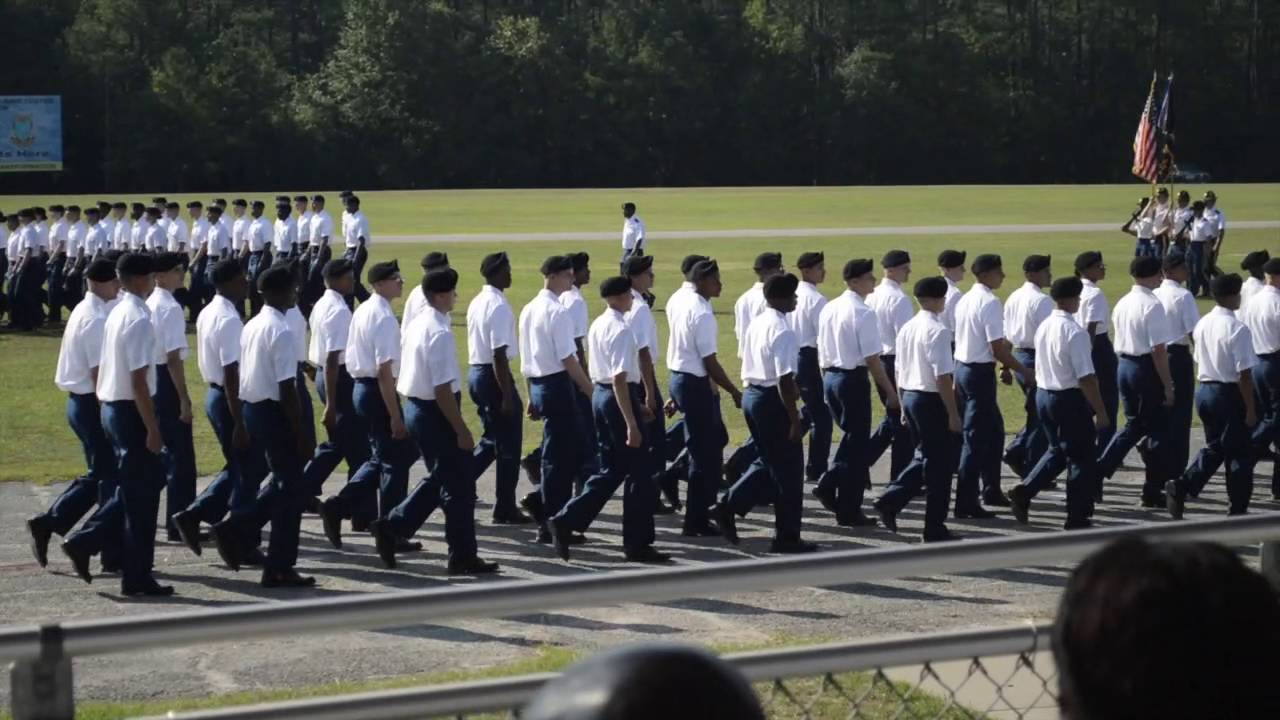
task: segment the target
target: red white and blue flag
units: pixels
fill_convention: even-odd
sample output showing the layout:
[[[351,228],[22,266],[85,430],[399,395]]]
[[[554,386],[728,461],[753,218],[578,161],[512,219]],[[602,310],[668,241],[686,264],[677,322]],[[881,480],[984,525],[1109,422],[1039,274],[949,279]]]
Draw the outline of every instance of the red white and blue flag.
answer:
[[[1133,144],[1134,155],[1132,173],[1151,183],[1156,183],[1158,175],[1158,163],[1159,129],[1157,123],[1157,118],[1153,116],[1156,79],[1153,75],[1150,91],[1145,103]],[[1167,96],[1162,110],[1167,111]]]

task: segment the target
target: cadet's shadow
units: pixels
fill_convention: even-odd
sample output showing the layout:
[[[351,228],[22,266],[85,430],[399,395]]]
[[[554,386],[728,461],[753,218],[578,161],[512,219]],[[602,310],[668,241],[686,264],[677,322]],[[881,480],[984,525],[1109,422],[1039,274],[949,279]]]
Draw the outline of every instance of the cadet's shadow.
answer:
[[[996,580],[1007,582],[1040,585],[1050,587],[1064,587],[1067,580],[1066,574],[1060,574],[1047,570],[1039,570],[1027,568],[1019,569],[997,569],[960,573],[961,576]]]
[[[363,594],[362,590],[342,590],[323,587],[324,576],[317,576],[317,586],[302,588],[265,588],[259,583],[252,580],[208,575],[186,577],[185,581],[194,584],[199,584],[214,589],[267,600],[285,600],[308,599],[323,597],[334,597]]]
[[[643,623],[617,623],[556,613],[539,613],[541,614],[513,616],[506,619],[536,625],[548,625],[569,629],[595,631],[620,631],[651,635],[665,635],[683,633],[682,629],[666,625]]]
[[[181,587],[179,587],[174,595],[166,597],[149,597],[143,596],[131,597],[98,590],[97,595],[103,599],[123,605],[180,606],[203,607],[214,608],[258,604],[253,600],[218,600],[192,597],[181,594]]]
[[[449,642],[474,643],[499,643],[516,647],[537,647],[546,643],[518,636],[495,635],[461,628],[429,624],[376,630],[375,633],[402,637],[437,640]]]
[[[921,601],[936,601],[940,600],[979,605],[998,605],[1009,604],[1006,600],[955,595],[945,595],[918,590],[863,582],[827,586],[818,586],[828,590],[856,595],[864,595],[878,598]]]
[[[757,616],[768,615],[779,615],[792,618],[814,620],[841,618],[838,614],[816,611],[792,610],[773,610],[743,603],[707,598],[687,598],[671,601],[660,602],[651,604],[660,607],[720,614]]]

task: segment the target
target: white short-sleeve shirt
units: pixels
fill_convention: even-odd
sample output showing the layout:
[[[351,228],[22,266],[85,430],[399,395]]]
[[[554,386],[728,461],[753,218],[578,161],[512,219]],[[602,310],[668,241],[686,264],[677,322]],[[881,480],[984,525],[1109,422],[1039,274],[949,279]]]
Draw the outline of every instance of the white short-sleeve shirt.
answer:
[[[225,385],[225,366],[240,362],[241,342],[244,325],[235,306],[223,295],[217,294],[199,314],[196,322],[197,336],[198,364],[203,380],[209,384]]]
[[[960,288],[958,284],[948,277],[944,277],[948,286],[944,302],[944,309],[942,314],[942,319],[945,326],[954,333],[955,329],[955,310],[956,306],[965,293]]]
[[[1234,312],[1217,305],[1199,321],[1194,330],[1194,357],[1198,367],[1198,379],[1202,382],[1210,381],[1231,383],[1238,382],[1241,372],[1251,369],[1259,363],[1253,347],[1253,340],[1248,327],[1237,318]]]
[[[435,400],[435,387],[448,383],[452,392],[458,392],[460,385],[460,374],[456,354],[456,346],[449,315],[428,306],[410,324],[403,335],[401,352],[402,364],[396,390],[403,396],[424,400]]]
[[[250,252],[259,252],[264,250],[273,238],[273,231],[269,222],[264,216],[252,220],[249,225],[247,233],[247,241]]]
[[[904,325],[896,339],[895,348],[896,359],[895,370],[897,384],[900,389],[927,392],[938,392],[937,380],[940,376],[953,374],[955,361],[951,351],[951,332],[947,330],[939,315],[922,309]]]
[[[327,289],[313,307],[310,316],[311,333],[308,358],[311,364],[320,369],[324,368],[329,354],[335,351],[339,352],[338,364],[345,363],[344,352],[348,339],[352,318],[352,313],[341,294],[333,289]]]
[[[237,253],[241,252],[246,246],[249,241],[249,230],[253,220],[247,216],[242,216],[233,220],[231,228],[230,238],[230,244],[233,250]]]
[[[632,291],[633,301],[631,310],[625,316],[628,324],[635,335],[638,349],[648,349],[652,362],[657,363],[659,359],[659,341],[657,324],[652,312],[641,293],[633,289]]]
[[[78,221],[70,226],[67,233],[67,240],[66,251],[68,256],[75,257],[81,250],[85,250],[86,254],[92,253],[86,246],[86,239],[88,232],[88,225],[83,221]]]
[[[1165,278],[1161,285],[1154,290],[1155,295],[1164,308],[1174,338],[1170,344],[1185,345],[1190,344],[1190,336],[1200,318],[1198,307],[1194,296],[1178,282]]]
[[[739,358],[743,357],[745,336],[750,324],[767,306],[763,292],[763,282],[756,282],[734,302],[734,330],[737,341],[737,354]]]
[[[307,332],[308,334],[307,320],[295,304],[285,312],[285,317],[295,342],[295,355],[299,363],[305,362],[308,354]]]
[[[576,355],[572,323],[567,310],[556,295],[544,288],[522,309],[519,319],[519,352],[521,360],[521,372],[527,378],[536,378],[548,376],[564,371],[563,363],[566,358]]]
[[[1004,323],[1006,335],[1015,348],[1028,349],[1034,348],[1036,332],[1039,326],[1054,310],[1054,303],[1036,284],[1028,281],[1010,295],[1005,302],[1004,311]]]
[[[62,390],[77,394],[89,394],[95,392],[95,386],[90,372],[100,364],[107,313],[106,303],[93,293],[89,293],[73,310],[64,329],[55,374],[55,383]]]
[[[812,283],[801,281],[797,287],[797,303],[794,311],[787,314],[787,318],[796,336],[797,341],[801,348],[816,348],[818,344],[818,324],[820,314],[829,301]]]
[[[325,209],[314,213],[310,219],[310,238],[313,243],[328,244],[333,235],[333,225],[331,216]]]
[[[257,315],[245,325],[242,336],[240,375],[240,399],[244,402],[281,401],[279,383],[296,379],[298,358],[296,354],[296,344],[283,313],[268,305],[264,305]]]
[[[152,251],[167,251],[169,242],[166,229],[158,223],[148,225],[146,232],[144,243],[145,249]]]
[[[710,302],[694,291],[674,295],[669,305],[669,333],[667,355],[667,368],[673,372],[681,372],[700,377],[707,376],[704,358],[718,353],[718,325]]]
[[[622,246],[624,250],[631,250],[635,248],[643,248],[645,237],[645,225],[637,215],[631,215],[633,216],[624,220],[624,224],[622,240]]]
[[[147,305],[151,312],[152,321],[155,328],[155,356],[154,361],[156,365],[165,365],[168,361],[168,354],[175,350],[179,351],[179,358],[186,359],[189,347],[186,332],[186,324],[182,308],[170,292],[157,286],[147,300]]]
[[[402,312],[401,323],[402,333],[413,321],[427,306],[426,298],[420,283],[413,287],[405,303]]]
[[[1240,308],[1246,307],[1250,299],[1260,291],[1264,287],[1264,283],[1250,274],[1243,282],[1240,295],[1241,295]]]
[[[231,237],[221,223],[210,223],[205,231],[206,254],[211,257],[218,258],[233,249],[238,252],[241,247],[235,247]]]
[[[625,315],[607,307],[605,312],[592,322],[587,335],[588,359],[588,372],[592,381],[598,383],[611,383],[616,375],[624,373],[626,382],[637,383],[641,381],[639,361],[639,349],[634,332],[627,322]]]
[[[773,308],[768,307],[753,319],[744,339],[744,354],[742,359],[741,376],[744,385],[753,385],[763,387],[775,387],[783,376],[795,373],[800,346],[796,335],[786,315]]]
[[[47,244],[52,250],[56,250],[60,244],[66,249],[69,236],[70,226],[69,222],[64,218],[60,218],[49,227],[49,236]]]
[[[130,232],[128,243],[129,250],[140,250],[146,248],[145,243],[146,237],[150,229],[150,225],[145,218],[140,218],[133,222]]]
[[[121,218],[114,224],[111,240],[112,248],[116,250],[126,250],[130,248],[130,240],[132,236],[132,222],[126,218]]]
[[[885,276],[878,284],[875,291],[867,297],[866,303],[876,315],[879,326],[883,355],[893,355],[896,351],[896,337],[905,324],[913,318],[915,312],[912,302],[902,289],[899,283]]]
[[[1092,347],[1088,334],[1075,320],[1073,315],[1062,310],[1054,309],[1037,329],[1034,341],[1036,354],[1035,373],[1037,386],[1047,390],[1063,390],[1079,387],[1079,380],[1095,373],[1091,355]]]
[[[468,343],[468,362],[473,365],[488,365],[493,363],[494,350],[505,347],[505,354],[509,362],[518,355],[516,328],[516,319],[512,308],[504,293],[496,287],[486,284],[469,304],[466,315]]]
[[[1112,323],[1115,329],[1113,341],[1117,354],[1139,356],[1151,353],[1155,346],[1168,343],[1175,338],[1163,306],[1152,290],[1135,284],[1130,291],[1118,301],[1112,315]]]
[[[149,308],[141,298],[131,293],[123,292],[119,301],[109,314],[104,326],[102,354],[96,391],[100,402],[135,400],[130,373],[141,368],[147,368],[147,383],[149,394],[154,395],[156,386],[156,375],[154,365],[156,338]]]
[[[850,370],[864,366],[868,357],[881,354],[883,347],[879,332],[879,324],[874,312],[868,307],[862,297],[852,290],[847,290],[822,309],[818,323],[818,348],[820,367]]]
[[[1088,331],[1089,323],[1097,323],[1094,331],[1094,335],[1106,335],[1110,329],[1110,312],[1109,303],[1099,287],[1091,280],[1082,278],[1082,288],[1079,308],[1075,316],[1077,323]]]
[[[344,224],[344,236],[346,247],[353,248],[358,246],[360,238],[364,237],[366,247],[371,246],[371,238],[367,219],[362,212],[358,211],[350,215],[350,219]]]
[[[379,367],[388,362],[392,363],[391,370],[393,377],[398,376],[400,359],[400,333],[399,324],[387,299],[375,293],[367,300],[361,303],[353,313],[346,348],[346,366],[352,378],[373,378],[377,376]]]
[[[90,256],[101,253],[108,249],[109,245],[109,240],[107,232],[100,222],[88,227],[86,233],[84,241],[84,250],[86,255]]]
[[[309,246],[312,239],[312,220],[313,214],[310,209],[295,217],[296,233],[296,243],[301,246]]]
[[[990,343],[1005,338],[1003,313],[1000,302],[991,289],[979,282],[972,287],[957,304],[955,316],[955,360],[964,363],[993,363],[995,359]]]
[[[1242,307],[1239,316],[1250,330],[1256,355],[1268,355],[1280,351],[1280,289],[1267,285],[1252,298],[1247,306]]]
[[[181,250],[186,250],[189,241],[189,237],[187,225],[179,219],[171,219],[166,228],[167,245],[169,252],[177,252]]]
[[[575,286],[560,295],[559,301],[567,310],[573,326],[572,330],[574,339],[586,337],[591,323],[587,304],[579,287]]]
[[[291,216],[283,220],[277,218],[273,224],[273,237],[272,242],[275,252],[282,255],[291,253],[297,240],[297,229],[296,220]]]

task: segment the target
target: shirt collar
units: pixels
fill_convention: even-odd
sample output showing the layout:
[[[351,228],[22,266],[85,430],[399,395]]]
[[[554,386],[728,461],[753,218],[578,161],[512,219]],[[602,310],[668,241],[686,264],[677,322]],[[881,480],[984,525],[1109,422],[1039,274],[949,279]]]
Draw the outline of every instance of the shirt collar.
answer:
[[[1030,281],[1025,281],[1022,287],[1030,292],[1035,293],[1041,293],[1042,291],[1040,287],[1034,283]]]
[[[607,315],[617,321],[625,323],[626,318],[625,314],[618,311],[611,307],[606,308]]]
[[[1146,287],[1138,284],[1134,284],[1131,289],[1131,292],[1138,292],[1149,296],[1153,295],[1153,291]]]
[[[1209,314],[1224,316],[1234,318],[1236,317],[1235,312],[1219,305],[1215,305]]]
[[[505,298],[505,293],[500,289],[490,284],[486,284],[482,287],[482,291],[487,293],[496,295],[500,297]]]
[[[1059,308],[1055,307],[1051,314],[1054,316],[1071,319],[1074,321],[1074,315],[1066,311]]]
[[[548,289],[544,287],[539,292],[538,296],[550,301],[554,302],[558,302],[558,296]]]
[[[686,280],[682,282],[679,289],[686,290],[695,290],[695,285],[691,282]]]
[[[276,319],[280,321],[285,321],[285,314],[270,305],[264,304],[259,313],[265,315],[268,317]]]
[[[897,282],[886,276],[887,277],[883,277],[880,283],[880,287],[887,287],[894,290],[901,291],[901,285]]]
[[[325,296],[328,297],[337,302],[345,302],[345,301],[341,293],[331,288],[326,288]]]
[[[430,312],[430,316],[434,318],[438,323],[445,327],[449,327],[451,324],[450,314],[442,312],[428,304],[425,308]]]
[[[1182,285],[1176,281],[1168,278],[1164,278],[1161,284],[1162,287],[1175,288],[1182,289]]]
[[[1260,292],[1270,292],[1275,294],[1280,295],[1280,288],[1278,288],[1269,284],[1264,284]]]
[[[1097,287],[1096,283],[1091,280],[1087,278],[1082,278],[1082,285],[1089,287]]]
[[[171,293],[158,285],[156,285],[152,293],[157,299],[158,304],[159,302],[167,303],[174,300]]]
[[[374,301],[379,310],[385,312],[390,312],[391,310],[389,300],[375,292],[371,294],[370,300]]]
[[[943,276],[947,283],[950,288],[959,289],[958,283],[953,280],[949,277]]]

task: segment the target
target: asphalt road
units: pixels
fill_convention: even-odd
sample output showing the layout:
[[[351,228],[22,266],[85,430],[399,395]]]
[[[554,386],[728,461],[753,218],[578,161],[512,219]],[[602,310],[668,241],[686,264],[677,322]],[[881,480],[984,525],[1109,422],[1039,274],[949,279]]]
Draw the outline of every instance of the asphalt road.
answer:
[[[1062,567],[1028,567],[842,585],[572,610],[530,606],[522,616],[252,642],[214,643],[180,649],[89,658],[75,661],[77,696],[82,699],[131,700],[201,696],[245,690],[300,686],[501,664],[532,655],[544,644],[589,649],[625,642],[660,640],[747,646],[781,641],[823,641],[1003,624],[1051,617],[1068,569]],[[422,555],[402,558],[398,571],[384,570],[367,535],[348,534],[346,551],[331,550],[315,517],[304,519],[299,569],[317,576],[320,586],[309,590],[264,590],[251,568],[237,574],[219,565],[212,547],[199,559],[179,544],[158,542],[156,560],[159,578],[177,586],[178,596],[160,601],[121,598],[116,576],[100,576],[89,586],[72,576],[67,559],[53,546],[48,570],[38,568],[28,549],[24,518],[46,507],[61,487],[0,483],[0,625],[222,607],[369,592],[465,585],[478,581],[445,575],[442,518],[435,514],[419,537],[427,546]],[[620,549],[621,500],[614,499],[588,533],[592,543],[576,549],[573,563],[559,562],[550,547],[532,544],[533,531],[488,525],[489,503],[478,507],[481,554],[502,563],[503,574],[487,582],[584,573],[627,572]],[[678,518],[659,517],[658,545],[684,565],[765,555],[773,517],[766,511],[739,522],[744,544],[735,549],[716,539],[689,540],[678,535]],[[830,550],[917,543],[924,505],[915,501],[900,518],[903,536],[876,529],[852,531],[835,527],[831,516],[808,497],[804,533]],[[1044,493],[1034,504],[1031,527],[1018,526],[1007,513],[992,521],[952,521],[951,528],[969,537],[1058,531],[1064,518],[1061,491]],[[1115,477],[1096,519],[1103,525],[1166,521],[1165,513],[1136,508],[1141,474],[1126,468]],[[1189,518],[1225,514],[1225,495],[1220,477],[1188,511]],[[874,494],[885,485],[887,457],[873,472]],[[492,498],[492,474],[482,480],[480,498]],[[1267,500],[1255,503],[1255,511],[1276,511],[1280,506]],[[1270,497],[1265,482],[1260,482],[1254,498]],[[1258,477],[1270,478],[1270,463],[1261,463]],[[7,684],[0,684],[0,702],[7,702]]]

